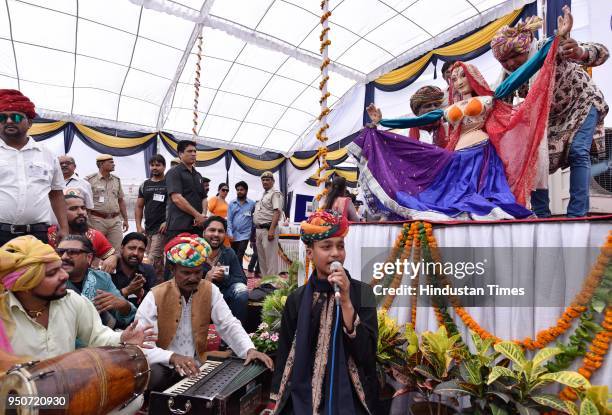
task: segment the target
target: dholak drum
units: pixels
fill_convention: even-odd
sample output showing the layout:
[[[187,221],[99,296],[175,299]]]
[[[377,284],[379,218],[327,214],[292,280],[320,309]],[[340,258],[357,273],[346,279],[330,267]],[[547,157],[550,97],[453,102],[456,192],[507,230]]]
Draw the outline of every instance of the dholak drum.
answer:
[[[8,370],[0,382],[0,413],[5,413],[8,396],[66,397],[66,404],[63,408],[43,409],[42,414],[106,414],[112,410],[126,406],[133,400],[144,392],[149,380],[149,367],[143,352],[136,346],[112,347],[86,348],[39,362],[31,362],[19,364]],[[38,414],[38,408],[22,406],[17,408],[16,413],[22,415]]]

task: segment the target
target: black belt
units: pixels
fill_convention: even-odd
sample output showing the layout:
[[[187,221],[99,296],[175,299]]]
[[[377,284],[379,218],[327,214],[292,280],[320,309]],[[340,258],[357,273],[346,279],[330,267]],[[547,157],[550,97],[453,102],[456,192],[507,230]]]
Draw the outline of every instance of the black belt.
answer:
[[[25,225],[17,225],[2,223],[0,223],[0,231],[7,232],[17,235],[22,234],[26,234],[32,232],[48,232],[49,225],[45,223],[40,223]]]
[[[267,223],[269,224],[264,224],[256,225],[254,226],[258,229],[270,229],[271,227],[271,223]]]

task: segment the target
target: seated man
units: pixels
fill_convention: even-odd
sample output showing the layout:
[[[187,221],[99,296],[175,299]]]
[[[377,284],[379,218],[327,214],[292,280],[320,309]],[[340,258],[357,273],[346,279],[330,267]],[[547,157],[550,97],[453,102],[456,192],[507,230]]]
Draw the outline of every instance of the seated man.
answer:
[[[278,392],[276,414],[311,414],[315,413],[352,414],[373,414],[378,394],[378,385],[376,372],[377,328],[376,302],[371,286],[353,279],[344,268],[332,266],[334,262],[343,263],[345,259],[344,237],[348,231],[348,224],[345,218],[332,211],[317,211],[301,224],[302,241],[306,244],[306,257],[313,262],[314,268],[307,283],[290,294],[283,309],[276,362],[276,369],[272,383],[272,391]],[[335,365],[332,365],[333,323],[337,318],[343,328],[337,332],[338,339],[335,352]],[[335,315],[337,306],[334,300],[334,284],[339,288],[339,314]],[[333,367],[334,371],[333,391],[329,390],[329,379]]]
[[[271,359],[266,355],[255,350],[253,343],[236,318],[232,315],[219,290],[216,286],[203,278],[203,265],[211,249],[207,242],[196,235],[182,234],[169,241],[164,250],[168,266],[174,278],[153,288],[145,297],[137,311],[137,318],[144,323],[152,325],[158,332],[158,339],[154,347],[145,351],[151,370],[149,385],[149,391],[162,391],[174,384],[185,376],[192,376],[199,373],[199,368],[206,358],[209,323],[214,323],[218,333],[240,358],[246,359],[246,364],[258,358],[270,369],[273,365]]]
[[[121,242],[120,255],[119,263],[115,272],[112,276],[113,283],[125,298],[137,307],[152,287],[156,285],[157,277],[153,266],[142,263],[147,246],[148,239],[143,233],[133,232],[126,235]]]
[[[133,321],[137,308],[124,298],[113,283],[110,275],[103,271],[90,268],[93,257],[93,249],[91,241],[83,235],[68,235],[62,239],[56,250],[62,261],[62,268],[69,274],[68,288],[77,292],[92,301],[100,315],[102,323],[112,328],[126,327]]]
[[[68,275],[63,269],[61,259],[51,246],[43,243],[31,236],[22,236],[12,240],[0,248],[0,289],[7,289],[0,296],[0,348],[6,352],[43,359],[50,358],[74,351],[77,337],[88,347],[109,346],[117,346],[122,342],[148,347],[142,342],[155,341],[156,337],[148,324],[137,328],[136,322],[122,332],[116,332],[102,325],[96,309],[91,302],[66,287]]]
[[[248,293],[246,276],[242,266],[232,248],[226,247],[223,244],[227,229],[227,224],[226,220],[218,216],[213,216],[204,221],[204,237],[210,246],[212,250],[203,266],[205,278],[209,281],[214,283],[220,290],[233,315],[239,319],[243,325],[246,323],[246,316],[248,304]]]
[[[102,269],[106,272],[113,272],[117,264],[117,258],[115,254],[115,250],[105,236],[100,232],[88,226],[87,219],[87,211],[84,200],[81,196],[71,193],[67,193],[64,197],[66,205],[67,216],[70,234],[77,235],[84,235],[92,242],[94,250],[95,257],[102,260]],[[53,225],[48,230],[48,234],[49,244],[55,248],[57,245],[57,225]]]
[[[415,116],[419,116],[428,112],[441,108],[444,100],[444,93],[438,86],[425,86],[418,89],[410,98],[410,106]],[[431,124],[417,128],[411,128],[408,135],[427,143],[436,145],[440,147],[445,147],[448,143],[448,124],[440,120]]]

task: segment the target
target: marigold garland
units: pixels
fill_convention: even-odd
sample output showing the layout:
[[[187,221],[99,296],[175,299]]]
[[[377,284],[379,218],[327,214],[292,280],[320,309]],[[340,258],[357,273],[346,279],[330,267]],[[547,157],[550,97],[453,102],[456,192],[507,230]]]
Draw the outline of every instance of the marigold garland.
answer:
[[[403,245],[403,249],[402,253],[399,257],[400,263],[409,258],[412,251],[412,246],[413,240],[416,234],[417,228],[416,223],[412,223],[408,229],[407,236]],[[397,289],[401,283],[404,274],[398,271],[395,275],[389,286],[389,288]],[[382,311],[387,311],[391,306],[395,298],[395,294],[389,293],[385,298],[382,307]]]
[[[604,313],[604,319],[601,324],[602,330],[598,333],[597,333],[590,346],[589,350],[583,359],[583,363],[577,372],[589,380],[592,376],[602,365],[606,355],[609,349],[609,345],[612,338],[612,307],[608,306]],[[573,389],[566,387],[560,392],[559,396],[565,400],[575,401],[579,397]]]
[[[558,320],[556,325],[549,327],[538,332],[534,341],[531,337],[526,337],[521,340],[513,340],[513,342],[529,350],[537,350],[543,348],[550,343],[563,334],[572,326],[572,322],[584,312],[587,308],[586,306],[592,298],[595,291],[601,282],[605,269],[612,255],[612,231],[610,231],[607,240],[601,248],[601,252],[587,277],[583,283],[581,291],[577,294],[569,307],[565,311]],[[456,314],[460,317],[464,324],[479,335],[482,339],[493,339],[494,343],[498,343],[504,341],[480,326],[466,310],[458,304],[458,300],[454,297],[451,301]],[[431,224],[425,224],[425,232],[431,249],[433,261],[440,261],[440,256],[436,241],[431,230]]]

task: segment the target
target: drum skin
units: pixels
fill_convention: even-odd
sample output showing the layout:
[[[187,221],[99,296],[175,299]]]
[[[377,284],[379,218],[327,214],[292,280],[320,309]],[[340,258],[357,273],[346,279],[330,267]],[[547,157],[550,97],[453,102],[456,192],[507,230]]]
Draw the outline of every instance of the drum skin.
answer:
[[[68,408],[52,410],[45,410],[44,414],[80,414],[84,415],[105,414],[129,401],[134,397],[144,392],[149,380],[149,367],[143,352],[136,346],[108,347],[86,348],[69,353],[9,371],[4,375],[0,387],[0,407],[5,403],[7,394],[12,393],[16,395],[34,395],[42,397],[67,396]],[[22,414],[37,413],[22,410]]]

